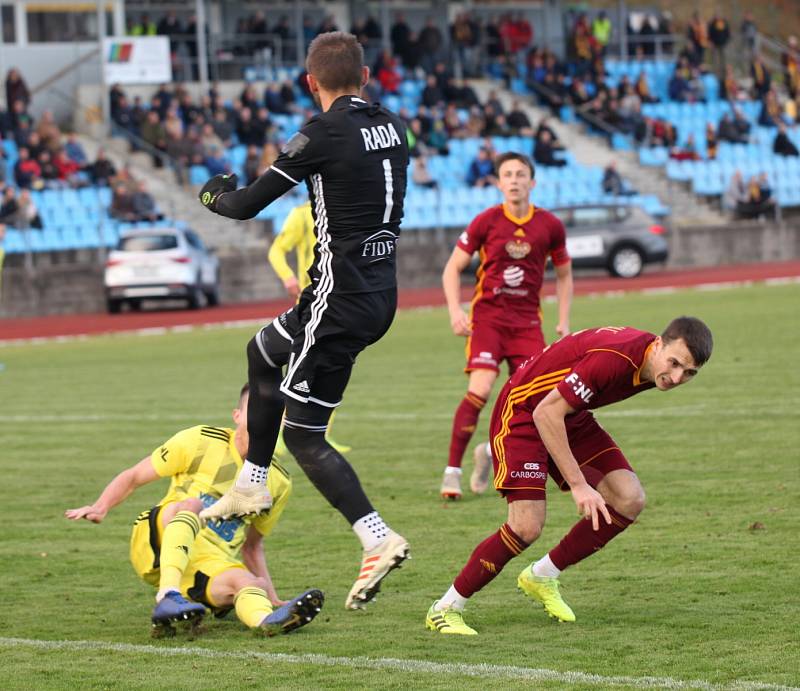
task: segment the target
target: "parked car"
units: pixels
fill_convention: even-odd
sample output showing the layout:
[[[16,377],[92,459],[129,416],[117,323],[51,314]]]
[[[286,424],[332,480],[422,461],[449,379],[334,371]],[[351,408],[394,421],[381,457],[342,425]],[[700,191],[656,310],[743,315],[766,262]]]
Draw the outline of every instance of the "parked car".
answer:
[[[550,209],[564,223],[567,235],[567,248],[575,268],[606,268],[614,277],[631,278],[638,276],[647,263],[665,262],[668,256],[668,244],[666,238],[666,229],[642,209],[632,206],[598,205]]]
[[[137,229],[122,233],[117,247],[110,252],[106,264],[104,279],[108,312],[117,313],[126,301],[133,309],[137,309],[143,300],[186,299],[190,308],[197,309],[207,305],[216,305],[219,301],[219,260],[204,244],[196,233],[186,228],[168,227]]]

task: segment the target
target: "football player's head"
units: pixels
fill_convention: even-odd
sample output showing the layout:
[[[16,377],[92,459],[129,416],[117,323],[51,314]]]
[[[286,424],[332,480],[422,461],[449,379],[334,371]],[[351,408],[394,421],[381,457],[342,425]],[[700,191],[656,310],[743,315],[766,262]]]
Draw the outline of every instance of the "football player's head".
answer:
[[[338,31],[319,34],[310,44],[306,60],[307,78],[308,86],[314,98],[318,99],[320,89],[332,93],[359,93],[369,79],[369,68],[363,65],[364,55],[362,46],[353,34]]]
[[[233,409],[232,417],[235,424],[235,431],[234,442],[239,453],[242,458],[246,457],[249,446],[249,436],[247,428],[247,411],[249,396],[249,384],[245,383],[240,391],[239,398],[236,408]]]
[[[507,152],[498,156],[495,161],[495,167],[498,187],[503,195],[505,202],[511,204],[526,202],[529,198],[530,193],[535,186],[535,171],[534,166],[530,159],[523,154],[515,152]]]

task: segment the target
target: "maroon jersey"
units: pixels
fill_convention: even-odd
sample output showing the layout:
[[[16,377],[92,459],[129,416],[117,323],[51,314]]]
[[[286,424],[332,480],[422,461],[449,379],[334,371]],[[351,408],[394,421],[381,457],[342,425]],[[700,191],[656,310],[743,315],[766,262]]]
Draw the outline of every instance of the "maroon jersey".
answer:
[[[571,407],[578,411],[597,408],[622,400],[642,391],[654,387],[654,382],[641,382],[641,370],[648,350],[656,338],[654,334],[629,327],[608,326],[575,332],[550,345],[541,354],[530,359],[519,368],[506,384],[500,394],[496,406],[504,408],[504,418],[520,412],[531,413],[551,389],[556,388]]]
[[[456,245],[469,254],[479,251],[480,262],[470,316],[472,323],[487,323],[522,328],[540,325],[540,306],[539,299],[547,257],[551,255],[554,265],[562,265],[570,261],[566,248],[565,231],[562,222],[548,211],[530,206],[528,214],[521,219],[511,215],[504,204],[490,208],[478,215],[460,237]]]

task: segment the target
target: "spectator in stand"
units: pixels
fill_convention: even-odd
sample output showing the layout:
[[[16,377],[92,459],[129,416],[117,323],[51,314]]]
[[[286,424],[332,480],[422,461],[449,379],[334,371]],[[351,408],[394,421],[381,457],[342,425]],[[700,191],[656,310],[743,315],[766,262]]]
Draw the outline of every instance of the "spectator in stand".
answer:
[[[147,184],[143,181],[136,182],[136,189],[131,198],[131,203],[135,220],[140,222],[143,221],[152,222],[161,220],[164,216],[159,213],[154,199],[151,194],[147,191]]]
[[[763,61],[761,55],[756,55],[751,65],[750,73],[751,71],[753,94],[753,98],[760,100],[764,98],[771,90],[771,76],[769,71]]]
[[[580,78],[577,77],[573,79],[569,89],[569,96],[572,103],[577,109],[593,100],[584,81]]]
[[[17,102],[22,102],[26,112],[31,100],[30,92],[26,83],[21,74],[17,68],[10,68],[7,73],[5,85],[6,101],[6,105],[9,109]]]
[[[478,72],[477,50],[480,44],[480,28],[477,22],[473,20],[469,12],[460,12],[456,17],[450,28],[451,39],[455,49],[462,75],[466,77],[477,76]]]
[[[430,74],[426,78],[426,85],[421,94],[421,103],[430,108],[441,107],[445,101],[443,92],[439,85],[435,76]]]
[[[682,147],[676,145],[671,148],[669,152],[669,157],[676,160],[683,161],[689,160],[692,161],[701,159],[696,150],[695,138],[693,134],[689,134],[686,139],[685,143]]]
[[[124,222],[133,222],[138,220],[133,205],[133,198],[126,184],[122,183],[115,184],[109,211],[112,218]]]
[[[166,153],[167,147],[167,133],[165,127],[159,119],[159,115],[157,110],[150,110],[147,114],[145,121],[141,127],[141,139],[157,151]],[[163,164],[161,158],[156,152],[152,152],[153,161],[154,167],[161,167]]]
[[[747,188],[744,182],[741,171],[737,169],[734,173],[722,198],[722,208],[736,214],[740,211],[741,205],[746,204],[748,200],[748,195]]]
[[[742,88],[741,88],[737,79],[732,65],[728,63],[725,67],[725,74],[724,78],[721,82],[721,96],[730,101],[742,101],[748,99],[748,93]]]
[[[207,168],[209,176],[212,176],[231,173],[231,168],[226,158],[225,152],[220,145],[203,146],[204,154],[201,160],[203,165]]]
[[[69,158],[63,146],[57,150],[53,157],[53,163],[57,171],[58,180],[67,186],[75,188],[84,186],[88,183],[87,176],[81,172],[81,166],[77,163]]]
[[[635,85],[635,89],[642,103],[658,103],[659,99],[654,95],[652,93],[647,79],[646,72],[641,71]]]
[[[215,112],[213,121],[211,124],[215,134],[222,142],[225,148],[232,146],[233,142],[232,138],[234,131],[234,127],[230,119],[227,110],[220,109]]]
[[[725,73],[726,64],[726,48],[730,40],[730,29],[728,21],[717,12],[709,22],[707,33],[709,42],[714,48],[714,53],[716,72],[721,82]]]
[[[27,229],[31,228],[42,229],[43,225],[35,204],[28,189],[20,189],[19,196],[15,198],[15,192],[12,186],[7,186],[4,191],[3,201],[0,207],[0,222],[18,229]]]
[[[21,147],[18,151],[18,159],[14,167],[14,176],[18,187],[22,189],[27,189],[32,188],[39,189],[43,186],[43,182],[41,178],[41,170],[37,161],[31,158],[30,151],[27,147]]]
[[[427,157],[424,155],[419,155],[414,159],[412,171],[412,180],[415,185],[431,189],[438,189],[438,184],[436,180],[434,180],[427,166]]]
[[[140,17],[138,21],[131,24],[128,30],[128,34],[132,36],[153,36],[157,35],[157,25],[150,19],[148,14],[144,13]]]
[[[781,55],[781,61],[784,68],[784,83],[791,99],[795,99],[800,91],[800,56],[798,48],[798,38],[793,35],[788,37],[787,50]]]
[[[776,127],[781,121],[782,114],[776,91],[771,89],[762,100],[762,105],[758,120],[758,124],[765,127]]]
[[[2,190],[2,198],[0,198],[0,227],[3,228],[7,225],[15,228],[16,214],[19,208],[16,197],[16,189],[11,185],[5,185]]]
[[[489,151],[484,147],[480,148],[476,157],[470,164],[466,177],[467,184],[473,187],[489,187],[495,185],[496,179],[494,172],[494,165]]]
[[[69,133],[66,138],[66,141],[64,145],[65,154],[70,160],[76,163],[79,167],[83,167],[88,161],[84,148],[78,139],[76,133]]]
[[[443,35],[432,17],[428,17],[424,26],[419,35],[420,64],[427,74],[431,72],[438,61],[439,62],[443,45]]]
[[[612,23],[606,12],[601,10],[599,14],[592,20],[591,30],[596,46],[600,56],[605,56],[607,48],[612,36]]]
[[[26,103],[22,100],[17,100],[12,103],[11,111],[9,115],[12,127],[16,132],[26,124],[28,130],[32,129],[34,122],[33,117],[28,113]]]
[[[53,162],[49,149],[43,149],[39,154],[37,161],[39,165],[41,178],[45,188],[54,189],[64,187],[59,179],[59,173],[57,168]]]
[[[390,39],[392,47],[392,51],[394,55],[402,57],[405,53],[409,42],[409,38],[411,33],[411,29],[406,21],[403,13],[397,12],[395,15],[395,20],[390,30]]]
[[[692,66],[698,67],[704,63],[705,59],[705,51],[708,46],[708,36],[707,27],[700,17],[698,12],[694,12],[687,28],[688,48],[688,56]]]
[[[184,33],[184,29],[174,10],[169,10],[158,23],[156,29],[157,35],[162,36],[168,36],[170,44],[170,52],[174,63],[177,56],[178,37]]]
[[[783,156],[800,156],[800,152],[798,149],[788,136],[786,127],[782,122],[778,126],[778,132],[773,143],[773,152],[778,155]]]
[[[264,102],[267,108],[271,113],[284,114],[289,114],[292,112],[287,102],[285,101],[283,87],[275,83],[270,83],[265,90],[264,97]]]
[[[378,80],[384,93],[391,94],[398,94],[400,85],[402,79],[397,68],[397,61],[387,50],[383,52],[383,57],[380,68],[376,72]]]
[[[777,205],[771,195],[771,191],[766,174],[762,173],[761,175],[751,177],[747,185],[747,194],[746,201],[737,205],[736,210],[738,216],[745,218],[755,218],[763,216],[768,213],[777,215]]]
[[[549,107],[553,115],[557,117],[560,115],[560,109],[571,100],[572,92],[566,85],[564,74],[555,74],[549,71],[544,78],[541,90],[537,90],[536,85],[531,85],[534,90],[538,92],[540,99],[544,101]]]
[[[104,149],[102,147],[97,150],[95,161],[84,168],[92,184],[99,186],[110,186],[111,179],[116,176],[117,172],[115,167],[111,161],[106,157]]]
[[[626,184],[616,168],[616,162],[612,160],[606,167],[603,172],[603,177],[601,183],[602,189],[605,194],[610,194],[616,196],[628,196],[637,194],[636,190],[629,188]]]
[[[714,160],[717,158],[718,144],[719,144],[718,135],[712,122],[708,122],[705,129],[706,145],[706,160]]]
[[[512,134],[526,137],[534,135],[531,122],[521,105],[520,101],[515,99],[512,103],[511,109],[508,114],[506,119],[509,127],[511,128]]]
[[[555,156],[556,149],[553,145],[553,143],[549,129],[541,130],[536,139],[533,151],[533,156],[535,163],[547,167],[561,167],[567,165],[566,161]]]
[[[597,49],[596,43],[586,14],[582,12],[578,16],[572,30],[572,41],[576,64],[575,65],[576,73],[579,77],[583,77],[588,73]]]
[[[718,140],[733,143],[747,143],[749,139],[748,134],[741,131],[734,121],[730,113],[724,113],[720,121],[718,128]],[[745,119],[745,123],[749,129],[749,124]]]
[[[751,11],[747,10],[744,14],[740,27],[740,34],[742,42],[747,54],[747,58],[751,59],[755,52],[758,29]]]

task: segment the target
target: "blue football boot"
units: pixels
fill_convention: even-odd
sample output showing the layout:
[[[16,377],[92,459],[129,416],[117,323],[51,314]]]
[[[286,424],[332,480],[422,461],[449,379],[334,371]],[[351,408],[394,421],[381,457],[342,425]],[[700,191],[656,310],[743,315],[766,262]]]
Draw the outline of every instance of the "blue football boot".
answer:
[[[292,599],[286,604],[276,609],[261,622],[260,627],[267,636],[290,632],[311,622],[321,610],[324,602],[324,593],[317,589],[311,589]]]
[[[172,623],[189,622],[194,630],[205,615],[205,607],[201,604],[188,601],[178,591],[168,591],[154,609],[151,617],[154,637],[175,635],[175,630]]]

